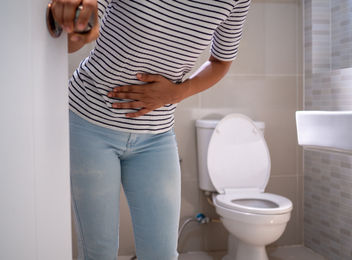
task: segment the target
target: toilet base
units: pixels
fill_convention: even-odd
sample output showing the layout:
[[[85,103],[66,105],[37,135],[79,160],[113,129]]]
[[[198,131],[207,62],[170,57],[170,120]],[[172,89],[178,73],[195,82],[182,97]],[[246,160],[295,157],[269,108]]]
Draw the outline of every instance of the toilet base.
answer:
[[[267,254],[265,247],[266,246],[256,246],[248,244],[238,240],[234,236],[230,234],[229,236],[228,243],[228,253],[221,259],[224,260],[269,260]]]

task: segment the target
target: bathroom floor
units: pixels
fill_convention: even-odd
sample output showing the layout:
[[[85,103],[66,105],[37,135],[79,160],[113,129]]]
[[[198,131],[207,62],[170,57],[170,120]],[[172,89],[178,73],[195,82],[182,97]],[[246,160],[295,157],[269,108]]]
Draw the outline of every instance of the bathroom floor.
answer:
[[[285,247],[272,248],[268,249],[269,259],[272,260],[326,260],[325,258],[315,253],[311,249],[301,246],[289,246]],[[225,252],[213,252],[215,253],[209,252],[210,253],[202,252],[189,252],[191,253],[180,254],[179,260],[221,260],[222,256],[224,256]],[[119,260],[130,260],[132,256],[119,256]]]
[[[287,247],[282,247],[272,248],[268,249],[269,259],[272,260],[327,260],[326,258],[321,256],[310,249],[303,246],[285,246]]]

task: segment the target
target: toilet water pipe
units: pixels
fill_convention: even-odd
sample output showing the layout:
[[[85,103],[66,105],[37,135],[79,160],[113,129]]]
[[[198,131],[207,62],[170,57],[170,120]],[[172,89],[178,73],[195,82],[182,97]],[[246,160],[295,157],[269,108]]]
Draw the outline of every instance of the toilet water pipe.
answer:
[[[210,222],[222,223],[220,219],[211,218],[207,217],[202,213],[200,213],[193,217],[189,218],[185,220],[185,221],[179,230],[178,237],[178,242],[179,242],[181,235],[183,231],[187,224],[188,224],[191,222],[197,222],[200,224],[206,224]],[[211,198],[213,196],[213,192],[208,191],[204,191],[204,195],[206,196],[208,202],[211,206],[215,207],[215,206]]]
[[[200,213],[195,216],[196,217],[191,217],[185,220],[185,221],[180,228],[178,234],[178,242],[179,242],[181,235],[184,229],[189,223],[193,222],[197,222],[201,224],[206,224],[210,222],[211,222],[211,220],[210,218],[205,216],[203,213]]]
[[[200,224],[206,224],[212,222],[217,222],[217,223],[221,222],[220,219],[213,219],[206,216],[202,213],[198,213],[195,217],[191,217],[185,220],[185,221],[180,228],[178,234],[178,245],[183,231],[186,226],[190,223],[192,222],[196,222]]]
[[[206,216],[202,213],[198,213],[195,217],[191,217],[185,220],[185,221],[179,229],[178,234],[178,244],[180,239],[180,238],[183,231],[188,224],[192,222],[196,222],[200,224],[206,224],[212,222],[222,222],[218,219],[212,219]],[[135,260],[137,259],[136,255],[135,255],[129,260]]]

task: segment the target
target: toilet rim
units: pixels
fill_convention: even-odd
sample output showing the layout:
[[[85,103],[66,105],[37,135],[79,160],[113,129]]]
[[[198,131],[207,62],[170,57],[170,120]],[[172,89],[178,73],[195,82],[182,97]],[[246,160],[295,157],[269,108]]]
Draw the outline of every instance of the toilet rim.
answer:
[[[271,225],[278,224],[282,224],[286,223],[290,220],[291,216],[291,211],[285,213],[279,214],[270,214],[272,215],[264,214],[259,214],[243,212],[223,207],[215,203],[215,206],[217,214],[219,214],[221,219],[223,218],[246,223],[257,225],[263,225],[261,224],[267,225],[269,222]]]
[[[293,207],[292,203],[289,199],[282,196],[270,193],[250,192],[237,192],[239,193],[222,194],[216,195],[215,198],[216,202],[218,205],[228,209],[231,209],[242,212],[267,215],[279,214],[283,214],[291,211]],[[261,207],[249,206],[237,203],[236,204],[236,200],[263,200],[267,202],[272,203],[276,205],[275,207],[264,207],[266,208]]]

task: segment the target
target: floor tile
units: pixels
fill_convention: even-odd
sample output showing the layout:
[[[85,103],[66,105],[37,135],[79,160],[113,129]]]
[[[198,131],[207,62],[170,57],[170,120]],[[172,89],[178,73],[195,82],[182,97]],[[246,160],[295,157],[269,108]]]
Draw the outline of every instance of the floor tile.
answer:
[[[270,258],[270,260],[325,260],[327,259],[319,255],[310,249],[302,246],[286,246],[288,247],[283,247],[273,248],[268,250]]]
[[[285,247],[269,248],[268,251],[269,259],[272,260],[326,260],[325,258],[317,254],[310,249],[302,246],[283,246]],[[226,253],[227,252],[190,252],[188,253],[184,253],[180,255],[178,260],[221,260]],[[131,256],[119,256],[119,260],[131,260]]]

